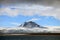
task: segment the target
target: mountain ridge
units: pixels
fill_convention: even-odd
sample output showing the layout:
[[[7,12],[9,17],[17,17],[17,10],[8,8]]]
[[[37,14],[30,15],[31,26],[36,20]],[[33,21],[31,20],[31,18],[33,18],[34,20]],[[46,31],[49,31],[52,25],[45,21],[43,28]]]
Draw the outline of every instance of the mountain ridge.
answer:
[[[37,27],[40,28],[44,28],[44,27],[39,25],[36,23],[32,21],[27,21],[29,22],[25,22],[18,27],[22,27],[31,28]]]

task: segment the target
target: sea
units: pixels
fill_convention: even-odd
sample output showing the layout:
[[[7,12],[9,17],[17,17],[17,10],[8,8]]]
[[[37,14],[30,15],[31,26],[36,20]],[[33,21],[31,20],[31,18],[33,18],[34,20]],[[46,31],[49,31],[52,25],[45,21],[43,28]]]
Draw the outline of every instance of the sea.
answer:
[[[58,35],[59,36],[55,35],[57,36],[53,35],[52,36],[48,35],[44,36],[46,35],[39,36],[41,35],[37,36],[0,36],[0,40],[60,40],[60,36]]]

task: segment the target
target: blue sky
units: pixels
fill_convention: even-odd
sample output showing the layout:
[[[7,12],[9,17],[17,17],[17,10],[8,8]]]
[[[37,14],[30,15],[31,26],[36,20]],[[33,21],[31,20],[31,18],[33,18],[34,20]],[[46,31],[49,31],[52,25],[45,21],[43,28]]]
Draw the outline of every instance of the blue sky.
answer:
[[[60,26],[60,20],[58,20],[53,17],[49,16],[50,17],[42,16],[35,15],[33,16],[27,16],[19,15],[15,17],[11,17],[3,15],[1,15],[0,18],[0,26],[3,27],[13,27],[11,26],[15,27],[13,26],[18,26],[26,21],[30,20],[33,21],[42,26]],[[38,20],[35,20],[36,18]],[[34,20],[32,20],[33,18]]]
[[[52,3],[51,5],[48,2],[42,1],[41,4],[40,3],[37,4],[34,2],[32,3],[31,2],[28,2],[26,1],[26,3],[25,2],[23,3],[23,0],[21,4],[19,1],[16,0],[15,1],[13,0],[13,1],[10,1],[10,0],[5,0],[5,1],[0,2],[0,27],[16,27],[25,22],[25,21],[33,21],[42,26],[60,26],[60,7],[56,7],[59,6],[58,3],[60,3],[60,2],[56,1],[57,2],[57,5],[55,5],[55,2]],[[52,6],[53,3],[53,6]],[[43,5],[43,4],[45,4]],[[38,1],[39,2],[39,1]],[[8,3],[7,2],[8,2]],[[44,3],[43,2],[44,2]],[[48,5],[47,5],[48,4]]]

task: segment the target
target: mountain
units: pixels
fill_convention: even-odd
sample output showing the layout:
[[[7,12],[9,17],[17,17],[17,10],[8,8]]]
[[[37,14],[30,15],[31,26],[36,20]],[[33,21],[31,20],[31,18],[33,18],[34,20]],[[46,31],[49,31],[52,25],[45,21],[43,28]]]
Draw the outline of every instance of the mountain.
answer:
[[[38,28],[43,27],[41,26],[36,23],[32,21],[28,21],[30,22],[25,22],[18,27],[25,27],[29,28],[40,27]]]
[[[21,34],[28,33],[60,33],[60,28],[50,27],[45,27],[41,26],[36,23],[32,21],[28,21],[30,22],[25,22],[18,27],[14,28],[16,27],[12,28],[4,28],[0,27],[0,34],[4,34],[2,33],[9,34],[18,34],[23,33]]]

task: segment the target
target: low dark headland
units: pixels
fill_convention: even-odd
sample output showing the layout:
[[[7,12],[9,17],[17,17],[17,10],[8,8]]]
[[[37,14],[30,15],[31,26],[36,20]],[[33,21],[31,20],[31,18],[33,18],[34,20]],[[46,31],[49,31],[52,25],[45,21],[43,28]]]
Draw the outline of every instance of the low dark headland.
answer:
[[[21,35],[28,36],[33,36],[31,35],[35,36],[46,35],[60,35],[60,33],[28,33],[24,34],[0,34],[0,36],[17,36]]]

